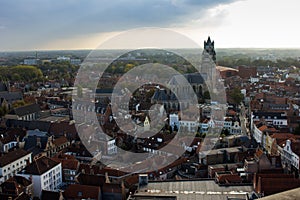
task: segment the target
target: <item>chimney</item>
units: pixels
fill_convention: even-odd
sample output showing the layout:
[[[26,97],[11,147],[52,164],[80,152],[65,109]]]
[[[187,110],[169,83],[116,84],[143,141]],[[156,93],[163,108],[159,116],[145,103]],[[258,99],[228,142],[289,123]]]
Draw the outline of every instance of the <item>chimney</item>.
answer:
[[[35,138],[37,139],[36,146],[40,148],[41,148],[41,138],[39,137]]]
[[[105,172],[105,183],[110,183],[109,177],[108,176],[108,172]]]
[[[275,167],[276,165],[276,158],[274,157],[271,158],[272,167]]]
[[[48,169],[49,167],[49,162],[47,158],[46,157],[43,161],[43,162],[47,167]]]
[[[122,195],[122,200],[126,200],[126,192],[124,182],[124,181],[123,179],[121,183]]]
[[[31,160],[27,159],[24,161],[26,162],[26,166],[30,165],[30,161]]]

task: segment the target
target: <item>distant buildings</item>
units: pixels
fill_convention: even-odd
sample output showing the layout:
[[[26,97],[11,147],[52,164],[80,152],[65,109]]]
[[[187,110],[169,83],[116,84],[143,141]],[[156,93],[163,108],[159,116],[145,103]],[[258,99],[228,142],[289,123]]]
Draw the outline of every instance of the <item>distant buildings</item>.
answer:
[[[39,59],[33,58],[26,58],[28,59],[24,59],[23,64],[26,65],[38,65],[40,61]]]
[[[13,109],[6,115],[5,116],[6,119],[13,119],[29,121],[35,120],[39,118],[41,110],[38,104],[31,104],[26,106],[18,107]]]

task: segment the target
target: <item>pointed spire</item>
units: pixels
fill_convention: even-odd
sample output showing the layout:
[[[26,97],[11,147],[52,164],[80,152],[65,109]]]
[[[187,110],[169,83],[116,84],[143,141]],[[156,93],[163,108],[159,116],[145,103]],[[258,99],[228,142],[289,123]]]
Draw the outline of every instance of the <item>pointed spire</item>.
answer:
[[[208,38],[207,43],[211,43],[211,39],[209,35]]]
[[[204,50],[210,55],[212,60],[216,63],[216,53],[214,47],[214,41],[212,41],[210,37],[209,35],[207,41],[204,41]]]

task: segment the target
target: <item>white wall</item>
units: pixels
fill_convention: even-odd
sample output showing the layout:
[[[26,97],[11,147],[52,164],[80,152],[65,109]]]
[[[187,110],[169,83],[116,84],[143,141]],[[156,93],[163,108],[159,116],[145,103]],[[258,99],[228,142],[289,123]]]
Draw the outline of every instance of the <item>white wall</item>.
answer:
[[[0,168],[0,176],[3,176],[5,182],[8,179],[13,176],[24,168],[27,166],[26,160],[29,160],[30,164],[31,162],[31,154],[33,153],[30,153],[25,156],[14,161],[8,164],[7,165]]]
[[[40,197],[42,190],[54,191],[61,185],[62,181],[62,170],[61,163],[60,163],[53,168],[47,171],[41,175],[21,174],[19,174],[19,175],[29,179],[32,177],[33,186],[34,190],[34,196]]]

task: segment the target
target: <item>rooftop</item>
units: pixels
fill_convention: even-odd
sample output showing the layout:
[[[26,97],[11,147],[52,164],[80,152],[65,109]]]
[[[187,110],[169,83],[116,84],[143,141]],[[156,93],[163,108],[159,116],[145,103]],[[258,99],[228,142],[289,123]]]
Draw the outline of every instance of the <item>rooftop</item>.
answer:
[[[198,200],[214,199],[215,200],[224,200],[228,197],[241,198],[245,198],[245,195],[253,190],[251,186],[238,186],[222,187],[218,185],[212,180],[189,180],[187,181],[181,181],[149,182],[146,190],[141,190],[135,195],[136,197],[141,196],[158,196],[156,197],[165,196],[176,196],[178,200],[182,200],[186,199],[193,200],[193,199]]]
[[[37,159],[33,160],[33,162],[29,165],[24,168],[24,169],[19,173],[24,174],[41,175],[48,171],[49,170],[60,164],[60,163],[53,160],[45,156],[44,156]]]
[[[12,151],[2,155],[0,158],[0,167],[2,167],[7,165],[27,155],[31,154],[31,152],[26,151],[22,149],[19,149]]]
[[[300,198],[300,188],[295,188],[297,189],[290,190],[280,193],[272,195],[262,198],[260,199],[263,200],[279,200],[277,199],[284,200],[295,200]]]

